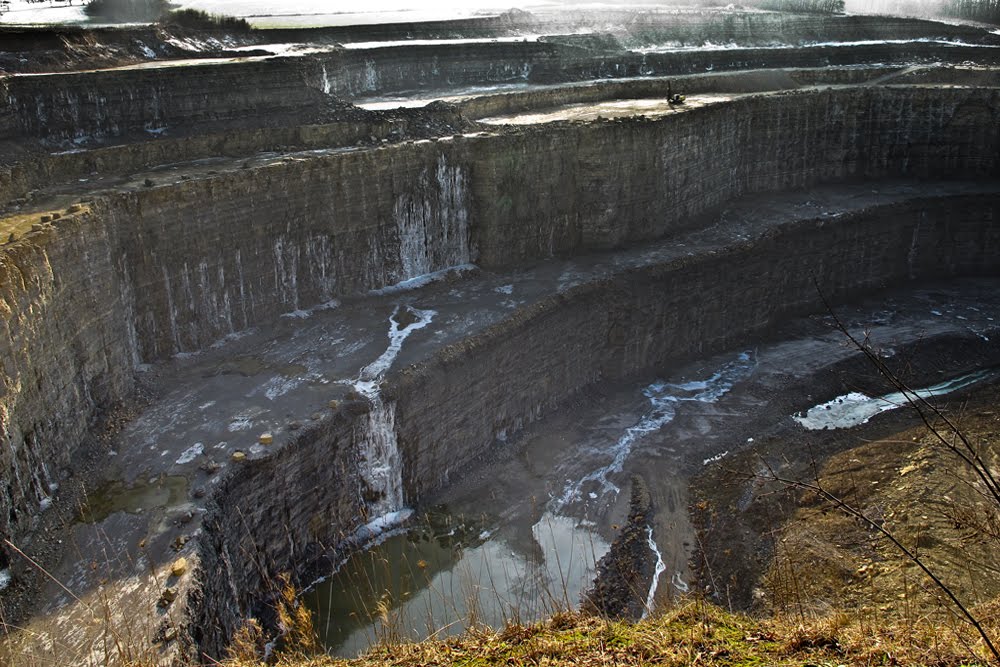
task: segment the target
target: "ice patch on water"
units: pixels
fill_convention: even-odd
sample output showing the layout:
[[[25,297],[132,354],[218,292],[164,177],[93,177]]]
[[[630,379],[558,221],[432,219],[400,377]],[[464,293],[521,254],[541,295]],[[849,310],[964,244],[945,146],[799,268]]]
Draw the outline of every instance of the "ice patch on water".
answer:
[[[501,294],[511,295],[513,293],[514,285],[512,284],[505,285],[496,287],[494,291]]]
[[[389,512],[376,518],[357,529],[347,540],[348,544],[358,546],[363,545],[368,548],[376,546],[380,542],[394,534],[413,514],[413,510],[406,508],[400,510]]]
[[[183,452],[181,454],[175,463],[178,465],[184,465],[193,461],[204,452],[204,443],[197,442]]]
[[[479,269],[475,264],[466,263],[415,276],[392,285],[369,291],[373,295],[388,295],[413,290],[443,280],[452,276],[458,276]]]
[[[0,570],[0,591],[5,590],[9,585],[12,579],[12,575],[9,569]]]
[[[657,591],[659,578],[666,569],[661,553],[653,536],[653,530],[651,526],[647,526],[647,541],[650,548],[656,558],[655,568],[650,587],[648,591],[644,608],[642,618],[646,618],[653,610],[655,602],[655,595]]]
[[[580,500],[585,486],[597,484],[600,494],[617,493],[621,490],[611,481],[610,476],[622,472],[624,464],[636,443],[645,436],[656,432],[675,418],[677,404],[685,402],[713,403],[730,391],[733,386],[750,375],[757,365],[750,351],[742,353],[733,361],[727,363],[706,379],[680,383],[656,382],[645,388],[643,394],[649,399],[652,409],[622,435],[609,449],[613,456],[610,463],[593,471],[575,483],[571,482],[566,486],[562,495],[554,500],[558,508]]]
[[[809,409],[806,413],[793,414],[793,419],[807,429],[814,430],[849,428],[866,423],[875,416],[881,413],[905,406],[909,403],[907,395],[901,392],[895,392],[878,397],[872,397],[860,392],[851,392]],[[947,394],[972,385],[995,374],[992,370],[982,370],[946,381],[930,387],[909,392],[909,398],[924,399]]]

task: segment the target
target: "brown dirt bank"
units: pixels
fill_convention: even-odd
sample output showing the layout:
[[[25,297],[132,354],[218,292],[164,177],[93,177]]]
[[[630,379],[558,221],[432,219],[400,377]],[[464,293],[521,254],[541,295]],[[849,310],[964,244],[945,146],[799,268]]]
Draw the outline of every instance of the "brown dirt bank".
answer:
[[[789,420],[758,440],[753,448],[695,481],[693,512],[702,548],[697,557],[702,589],[721,604],[758,611],[823,616],[840,609],[860,620],[909,622],[929,615],[949,619],[953,611],[940,589],[873,528],[835,508],[816,493],[764,480],[770,466],[779,476],[814,483],[857,508],[890,531],[929,565],[968,606],[994,603],[1000,592],[997,575],[996,508],[986,502],[972,474],[956,456],[946,450],[911,408],[903,408],[876,417],[871,423],[849,429],[806,431]],[[988,464],[995,467],[1000,446],[1000,383],[930,400],[979,448]],[[928,386],[927,377],[959,376],[971,361],[959,347],[944,348],[930,341],[909,353],[896,367],[913,387]],[[828,396],[857,390],[877,395],[891,391],[857,366],[839,370],[841,388]]]

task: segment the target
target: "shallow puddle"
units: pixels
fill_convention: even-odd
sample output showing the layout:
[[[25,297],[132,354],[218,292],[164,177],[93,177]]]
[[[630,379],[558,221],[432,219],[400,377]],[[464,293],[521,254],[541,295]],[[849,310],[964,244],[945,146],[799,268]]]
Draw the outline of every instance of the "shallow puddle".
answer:
[[[111,482],[88,492],[86,501],[77,515],[77,520],[84,523],[96,523],[102,521],[113,513],[121,511],[137,514],[147,510],[181,504],[186,499],[188,490],[188,480],[183,476],[162,476],[151,480],[137,481],[132,486],[126,486],[124,482],[118,481]]]
[[[577,602],[582,591],[593,580],[595,563],[609,545],[573,519],[546,514],[532,527],[533,545],[524,549],[487,529],[492,522],[484,518],[468,520],[437,509],[421,516],[412,527],[388,536],[380,544],[351,556],[333,576],[315,585],[303,598],[314,614],[321,642],[332,653],[351,657],[384,639],[418,639],[459,634],[473,621],[499,627],[511,618],[530,619]]]

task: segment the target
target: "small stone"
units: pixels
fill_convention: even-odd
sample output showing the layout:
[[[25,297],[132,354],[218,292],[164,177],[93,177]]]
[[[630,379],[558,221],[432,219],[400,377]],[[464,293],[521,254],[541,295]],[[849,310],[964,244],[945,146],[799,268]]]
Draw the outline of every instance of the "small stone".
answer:
[[[181,535],[176,537],[172,543],[171,546],[175,551],[179,551],[186,545],[190,538],[189,536],[185,535]]]
[[[52,215],[42,215],[40,219],[42,223],[47,223],[52,221]]]
[[[321,420],[324,416],[320,413],[314,413],[310,416],[311,420],[316,421]]]
[[[161,607],[167,607],[177,599],[177,587],[168,587],[162,592],[157,604]]]
[[[11,232],[9,236],[7,242],[7,244],[12,244],[16,241],[16,237],[15,233]]]
[[[183,575],[187,570],[188,564],[185,557],[184,559],[183,557],[178,559],[171,565],[170,572],[172,576],[179,577]]]
[[[294,431],[299,430],[302,426],[303,425],[299,422],[297,421],[293,421],[288,424],[288,429],[292,431]]]
[[[83,208],[78,204],[73,204],[68,207],[67,212],[71,214],[74,213],[80,212]]]
[[[330,399],[329,404],[330,409],[335,410],[339,409],[340,405],[340,401],[338,400],[331,400]]]
[[[38,223],[34,223],[31,228],[32,233],[33,232],[38,232],[42,230],[43,229],[42,225]]]
[[[192,494],[194,498],[198,499],[203,498],[206,494],[204,487],[196,487]]]
[[[62,213],[55,212],[51,214],[51,219],[54,221],[59,219],[62,217]]]
[[[246,454],[243,452],[238,450],[233,452],[231,459],[235,462],[241,462],[246,460]]]
[[[148,188],[149,187],[153,187],[155,183],[152,179],[148,178],[146,178],[143,183],[144,186]]]
[[[270,433],[264,433],[259,436],[259,443],[265,445],[269,445],[273,443],[273,435]]]
[[[164,640],[167,642],[173,641],[177,637],[178,633],[177,629],[173,627],[168,627],[164,632]]]
[[[220,467],[221,467],[219,463],[213,460],[208,460],[199,466],[200,469],[208,474],[213,474],[218,471]]]

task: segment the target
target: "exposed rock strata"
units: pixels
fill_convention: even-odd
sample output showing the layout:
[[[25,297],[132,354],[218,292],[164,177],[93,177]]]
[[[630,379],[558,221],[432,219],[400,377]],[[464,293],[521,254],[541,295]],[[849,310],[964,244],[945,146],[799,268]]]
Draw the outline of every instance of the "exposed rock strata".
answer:
[[[996,90],[867,89],[793,93],[747,98],[658,121],[628,121],[402,145],[330,156],[100,198],[87,213],[62,219],[48,231],[32,232],[2,250],[4,335],[0,341],[4,361],[4,469],[19,471],[0,495],[0,528],[17,533],[24,529],[45,490],[46,465],[64,464],[93,416],[127,394],[135,365],[198,349],[267,318],[408,278],[400,252],[407,214],[418,215],[432,254],[421,268],[438,269],[462,254],[441,244],[468,243],[468,257],[489,268],[632,243],[672,233],[702,213],[743,193],[791,188],[852,177],[984,177],[998,173],[998,99]],[[798,283],[794,271],[827,272],[831,290],[843,292],[909,276],[912,270],[873,256],[859,267],[839,266],[828,248],[855,242],[867,232],[845,223],[830,224],[809,262],[799,253],[774,280],[789,287],[786,312],[815,302],[809,284]],[[761,306],[737,319],[741,326],[699,331],[697,350],[681,344],[652,353],[628,334],[629,313],[622,313],[624,330],[597,322],[594,329],[640,346],[616,362],[625,373],[683,350],[700,351],[767,324],[778,305],[743,299]],[[939,265],[950,275],[980,266],[982,247],[967,256],[963,247],[933,263],[921,255],[916,275],[929,275]],[[519,395],[523,405],[502,420],[523,420],[539,408],[537,392],[529,383]],[[969,234],[992,214],[988,203],[959,212]],[[469,241],[438,236],[456,214],[466,217]],[[648,306],[665,318],[668,306],[657,288],[641,299],[656,299]],[[419,465],[407,468],[415,488],[428,483]],[[910,227],[885,231],[907,249]],[[588,367],[567,388],[598,377],[598,367]],[[943,234],[932,211],[922,234]],[[774,273],[773,257],[757,254],[761,272]],[[432,442],[446,418],[418,433]],[[568,342],[580,337],[579,331],[564,331]],[[698,281],[698,274],[685,272],[684,282]],[[489,440],[492,424],[475,441]]]
[[[467,44],[422,45],[334,51],[304,58],[276,57],[170,67],[137,68],[0,78],[0,142],[32,137],[50,142],[85,142],[168,131],[215,130],[234,126],[267,127],[314,122],[320,120],[327,94],[347,99],[426,88],[515,83],[552,83],[626,77],[672,76],[716,71],[793,67],[822,67],[862,63],[997,63],[1000,59],[1000,45],[965,46],[924,41],[896,43],[886,42],[808,47],[738,48],[720,51],[623,52],[593,54],[576,48],[543,42],[506,42]]]
[[[0,247],[0,355],[2,372],[0,464],[10,480],[0,491],[0,533],[25,533],[94,418],[129,394],[137,366],[194,350],[279,315],[474,259],[488,269],[623,246],[679,233],[714,208],[740,195],[856,178],[996,178],[1000,166],[997,90],[870,89],[800,92],[750,97],[657,120],[570,125],[352,151],[100,197],[91,205]],[[1000,202],[994,193],[908,201],[829,218],[806,215],[756,238],[735,240],[720,251],[638,268],[553,295],[393,378],[385,392],[395,403],[407,496],[420,497],[490,450],[500,433],[513,433],[599,378],[622,378],[657,365],[725,349],[819,303],[816,285],[836,301],[911,280],[996,273],[1000,266]],[[248,464],[219,488],[199,546],[202,597],[188,629],[202,648],[217,652],[242,615],[250,611],[276,570],[309,558],[309,545],[331,546],[356,527],[362,504],[349,417],[340,412],[264,462]]]

